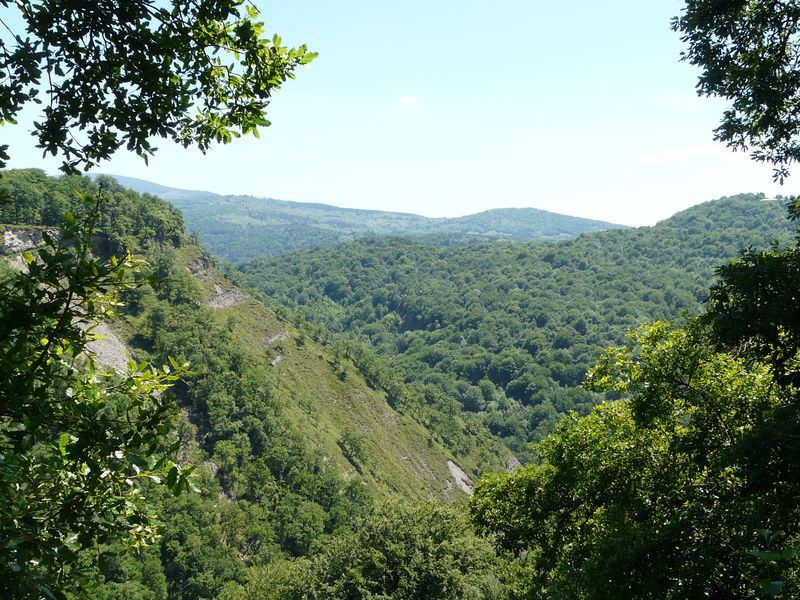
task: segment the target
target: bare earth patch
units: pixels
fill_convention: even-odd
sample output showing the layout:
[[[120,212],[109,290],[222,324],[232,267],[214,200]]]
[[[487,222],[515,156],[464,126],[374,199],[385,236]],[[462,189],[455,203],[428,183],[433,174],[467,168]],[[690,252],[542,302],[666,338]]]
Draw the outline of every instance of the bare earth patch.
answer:
[[[122,374],[127,373],[127,364],[129,356],[125,345],[114,332],[110,329],[106,323],[100,323],[93,331],[93,333],[102,336],[102,339],[96,339],[92,341],[87,345],[87,349],[91,352],[100,363]]]
[[[452,460],[448,459],[447,464],[449,470],[459,488],[467,494],[472,494],[473,491],[472,482],[470,478],[464,470],[456,463]]]
[[[235,306],[242,303],[247,298],[247,294],[243,290],[234,287],[227,291],[224,291],[218,284],[214,284],[216,294],[215,297],[208,301],[208,306],[212,308],[225,308]]]
[[[270,337],[266,339],[265,343],[265,347],[269,347],[276,343],[288,340],[290,337],[288,330],[283,330]]]

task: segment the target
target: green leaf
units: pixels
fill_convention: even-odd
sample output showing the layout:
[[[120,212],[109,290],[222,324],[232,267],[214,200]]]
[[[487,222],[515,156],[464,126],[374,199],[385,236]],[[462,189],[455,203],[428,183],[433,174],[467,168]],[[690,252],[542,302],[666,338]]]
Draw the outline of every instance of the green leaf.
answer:
[[[177,488],[177,484],[179,480],[179,470],[177,466],[173,464],[169,469],[167,474],[166,483],[167,487],[176,494],[180,492]]]
[[[59,450],[62,456],[66,456],[66,450],[68,445],[70,441],[70,436],[66,433],[62,433],[59,439]]]

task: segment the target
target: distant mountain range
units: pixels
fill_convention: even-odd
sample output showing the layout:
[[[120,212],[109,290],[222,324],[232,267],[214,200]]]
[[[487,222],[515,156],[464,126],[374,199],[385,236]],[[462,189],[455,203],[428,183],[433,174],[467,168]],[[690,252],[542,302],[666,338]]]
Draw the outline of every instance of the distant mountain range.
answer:
[[[553,241],[573,238],[585,233],[624,227],[611,223],[563,215],[533,208],[514,208],[496,209],[457,218],[430,218],[414,214],[343,208],[317,203],[294,202],[248,196],[224,196],[209,192],[173,188],[134,178],[114,175],[120,184],[141,193],[150,193],[169,201],[184,212],[187,228],[198,232],[206,245],[221,258],[236,263],[258,257],[280,255],[299,250],[316,248],[372,235],[400,235],[453,246],[465,242],[504,240],[523,241]]]

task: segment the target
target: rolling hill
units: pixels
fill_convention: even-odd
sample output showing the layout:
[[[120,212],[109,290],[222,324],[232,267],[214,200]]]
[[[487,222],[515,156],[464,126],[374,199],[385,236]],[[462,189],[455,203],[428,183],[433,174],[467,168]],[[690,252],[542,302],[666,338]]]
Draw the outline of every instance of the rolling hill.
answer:
[[[324,204],[293,202],[248,196],[222,196],[213,193],[170,188],[142,180],[114,175],[121,185],[139,192],[158,195],[182,210],[188,229],[197,231],[206,245],[220,258],[235,263],[263,256],[280,255],[299,250],[320,247],[371,235],[399,235],[451,245],[469,242],[504,240],[527,241],[549,241],[573,238],[584,233],[622,227],[610,223],[568,216],[532,208],[495,209],[459,218],[429,218],[413,214],[341,208]]]
[[[446,413],[455,409],[477,418],[485,428],[501,438],[521,457],[528,456],[528,443],[546,434],[567,410],[586,411],[601,398],[581,387],[582,379],[605,347],[624,342],[628,330],[654,320],[678,318],[683,312],[697,313],[714,279],[714,270],[747,246],[765,247],[775,240],[790,242],[793,232],[782,201],[763,201],[756,195],[742,195],[698,205],[652,227],[591,233],[574,240],[548,244],[515,243],[475,244],[449,247],[403,238],[368,238],[324,248],[251,261],[240,266],[246,282],[275,304],[288,305],[303,320],[369,346],[435,407]]]

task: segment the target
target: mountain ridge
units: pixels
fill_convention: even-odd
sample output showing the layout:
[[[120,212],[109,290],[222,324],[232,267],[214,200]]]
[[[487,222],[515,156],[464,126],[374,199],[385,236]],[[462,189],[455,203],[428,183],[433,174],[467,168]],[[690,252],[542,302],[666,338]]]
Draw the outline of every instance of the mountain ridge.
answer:
[[[183,212],[188,228],[196,231],[213,252],[225,260],[236,263],[263,256],[281,255],[298,250],[325,246],[338,242],[373,235],[403,235],[449,245],[478,241],[552,241],[573,238],[587,232],[626,228],[619,224],[565,215],[531,207],[491,209],[459,217],[432,218],[410,213],[339,207],[322,203],[299,202],[250,196],[228,195],[169,187],[144,180],[114,175],[120,184],[140,193],[151,193],[171,202]]]
[[[430,217],[411,212],[361,208],[344,207],[322,202],[287,200],[249,194],[223,194],[202,190],[193,190],[168,186],[147,180],[116,174],[90,174],[95,177],[104,176],[116,179],[119,184],[140,193],[148,193],[159,196],[169,201],[176,197],[181,198],[197,196],[222,199],[238,199],[262,201],[288,206],[298,205],[308,207],[327,209],[334,209],[346,212],[372,214],[370,213],[395,215],[418,218],[426,221],[441,222],[450,222],[495,213],[518,213],[522,212],[541,213],[561,216],[588,222],[614,226],[620,228],[628,228],[628,226],[591,218],[568,215],[534,207],[502,207],[483,210],[455,217]]]

